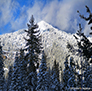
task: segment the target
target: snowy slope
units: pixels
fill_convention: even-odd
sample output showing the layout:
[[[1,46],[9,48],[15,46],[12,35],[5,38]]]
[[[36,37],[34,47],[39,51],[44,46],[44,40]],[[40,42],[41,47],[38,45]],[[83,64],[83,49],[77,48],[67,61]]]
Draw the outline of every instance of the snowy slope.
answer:
[[[67,53],[67,49],[66,48],[67,42],[69,42],[73,44],[75,44],[76,43],[74,37],[70,34],[68,34],[65,32],[57,29],[52,26],[44,21],[40,21],[38,24],[39,26],[40,32],[41,30],[42,40],[43,46],[46,53],[47,54],[48,64],[50,64],[50,61],[54,61],[55,59],[59,61],[57,62],[61,62],[63,60],[64,62],[64,59]],[[9,33],[2,35],[0,35],[3,47],[3,50],[8,52],[8,58],[12,58],[11,59],[12,61],[14,58],[15,52],[19,50],[21,47],[24,48],[26,43],[23,37],[27,37],[25,31],[24,33],[24,29],[20,29],[22,30],[19,30],[13,33]],[[10,59],[6,59],[8,60]]]
[[[42,20],[43,21],[41,21],[38,23],[40,31],[42,32],[40,33],[46,32],[44,31],[50,28],[55,28],[53,27],[49,24]]]

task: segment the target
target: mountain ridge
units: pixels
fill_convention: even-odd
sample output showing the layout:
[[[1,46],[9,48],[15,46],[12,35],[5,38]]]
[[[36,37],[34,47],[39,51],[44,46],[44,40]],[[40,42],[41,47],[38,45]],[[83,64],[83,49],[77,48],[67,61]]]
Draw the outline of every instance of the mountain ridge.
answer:
[[[42,39],[43,49],[44,49],[47,56],[48,63],[47,61],[48,66],[49,65],[52,65],[51,61],[57,60],[57,62],[63,63],[66,55],[67,55],[68,52],[66,51],[68,51],[66,47],[67,43],[67,42],[74,43],[72,44],[76,43],[76,42],[72,34],[69,34],[63,31],[59,30],[55,28],[51,25],[47,23],[44,21],[40,21],[38,24],[39,28],[37,29],[40,29],[42,37]],[[7,57],[7,58],[11,58],[11,60],[6,59],[7,61],[4,61],[9,64],[9,63],[14,64],[13,63],[16,51],[19,51],[20,48],[25,48],[26,41],[25,41],[23,37],[27,37],[27,35],[25,31],[24,33],[24,29],[21,29],[17,31],[12,33],[8,33],[6,34],[0,35],[2,44],[3,46],[3,50],[8,52],[9,53]],[[9,61],[11,62],[8,63],[8,60]],[[62,62],[60,61],[63,60]]]

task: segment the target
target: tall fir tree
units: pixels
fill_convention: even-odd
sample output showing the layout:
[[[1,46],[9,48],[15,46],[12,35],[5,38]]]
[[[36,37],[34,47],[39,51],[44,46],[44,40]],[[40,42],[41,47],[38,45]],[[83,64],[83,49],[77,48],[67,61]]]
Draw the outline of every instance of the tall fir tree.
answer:
[[[20,70],[21,74],[20,72],[22,83],[21,82],[22,88],[21,86],[22,90],[23,91],[27,91],[28,90],[27,77],[27,61],[25,59],[25,54],[23,49],[21,47],[20,52],[20,58],[19,56],[20,64]]]
[[[15,60],[14,65],[12,76],[11,86],[9,90],[10,91],[22,91],[22,82],[21,77],[20,64],[18,53],[16,52]]]
[[[88,67],[87,67],[86,71],[84,73],[84,87],[89,88],[91,88],[92,90],[92,65]]]
[[[78,49],[74,49],[77,51],[75,51],[77,54],[78,56],[79,54],[80,60],[81,61],[77,62],[77,63],[76,67],[78,71],[79,69],[80,73],[77,73],[76,71],[77,79],[77,83],[78,87],[81,87],[81,91],[83,91],[82,87],[83,89],[83,87],[86,88],[91,86],[92,84],[92,80],[91,82],[92,78],[92,71],[91,73],[92,69],[91,71],[92,65],[92,43],[90,41],[85,35],[82,31],[81,24],[79,24],[79,29],[75,35],[74,36],[77,41]],[[87,9],[88,14],[89,12],[89,17],[87,18],[82,15],[81,15],[79,11],[77,11],[79,14],[79,16],[87,21],[88,21],[88,25],[92,23],[92,14],[89,8],[87,7],[89,6],[85,6]],[[89,79],[89,83],[87,82]],[[79,63],[81,64],[78,65],[78,63]],[[91,32],[90,34],[92,34]],[[91,28],[92,30],[92,27]]]
[[[66,58],[65,63],[64,61],[65,67],[63,73],[63,85],[62,83],[63,87],[62,85],[62,90],[71,91],[76,91],[72,89],[70,88],[75,88],[77,83],[76,84],[75,78],[76,80],[75,76],[76,72],[75,71],[75,65],[73,57],[72,58],[71,56],[69,61],[69,56],[71,55],[66,56]],[[69,63],[70,62],[70,65]]]
[[[51,91],[60,91],[60,86],[59,73],[59,64],[55,62],[57,61],[55,59],[54,64],[52,68],[51,79],[50,85],[51,87]]]
[[[50,81],[48,75],[49,77],[49,73],[47,71],[46,58],[46,56],[43,50],[42,57],[41,64],[40,64],[38,76],[37,86],[36,90],[39,91],[51,91],[49,87],[50,85]]]
[[[33,14],[29,22],[31,24],[27,24],[28,28],[29,29],[24,31],[27,32],[27,36],[30,38],[25,38],[26,42],[27,42],[26,45],[26,49],[28,52],[25,57],[28,61],[28,67],[27,65],[28,69],[28,75],[27,79],[28,79],[29,90],[33,91],[31,90],[35,91],[36,86],[37,82],[37,72],[36,71],[38,67],[39,63],[39,56],[41,53],[41,48],[42,50],[41,44],[42,46],[41,41],[40,30],[36,29],[38,28],[38,25],[34,23],[34,19]]]
[[[67,56],[65,62],[64,61],[65,68],[63,72],[63,83],[62,86],[63,84],[62,90],[68,91],[68,81],[70,77],[69,66],[68,57],[70,56]]]
[[[1,39],[0,41],[0,91],[4,91],[5,80],[4,75],[4,65],[3,60],[4,62],[2,55],[3,55],[1,43]]]
[[[83,86],[85,87],[92,88],[92,42],[90,42],[88,38],[84,35],[83,38],[84,38],[83,42],[83,46],[82,51],[84,47],[84,50],[87,50],[85,52],[85,56],[88,58],[85,60],[85,64],[84,62],[83,67],[85,67],[84,71],[85,69],[84,74],[84,79]],[[84,15],[81,15],[79,11],[76,12],[78,12],[80,17],[85,20],[88,21],[88,25],[92,24],[92,14],[88,6],[86,4],[85,8],[86,6],[86,12],[90,14],[89,15],[88,17],[84,17]],[[88,33],[91,35],[92,35],[92,32]],[[90,28],[92,31],[92,26]],[[85,46],[86,46],[86,47],[85,48]]]
[[[11,66],[10,65],[9,69],[7,82],[7,91],[9,91],[11,84],[12,77],[13,67]]]
[[[75,78],[76,79],[75,75],[76,77],[76,72],[74,59],[73,57],[70,57],[70,61],[69,59],[70,63],[69,67],[70,77],[68,81],[68,87],[71,88],[75,88],[77,85]]]
[[[81,30],[82,30],[81,25],[80,24],[80,30],[76,33],[80,38],[79,42],[78,40],[77,43],[78,41],[78,46],[81,53],[83,57],[83,61],[81,62],[82,74],[82,78],[81,79],[85,78],[84,79],[84,81],[82,81],[82,85],[86,87],[90,87],[92,84],[92,80],[91,82],[92,78],[92,69],[91,71],[92,65],[92,42],[90,42],[90,41],[84,34],[84,32],[83,34]],[[92,23],[92,14],[88,6],[85,6],[87,10],[87,13],[89,13],[89,17],[87,17],[87,18],[82,15],[81,15],[79,11],[77,11],[79,14],[79,16],[87,21],[88,21],[88,25]],[[91,32],[88,34],[92,34],[92,32]],[[90,29],[92,30],[92,26]],[[89,83],[88,83],[88,81],[89,79]],[[89,84],[90,84],[91,85],[87,85]]]

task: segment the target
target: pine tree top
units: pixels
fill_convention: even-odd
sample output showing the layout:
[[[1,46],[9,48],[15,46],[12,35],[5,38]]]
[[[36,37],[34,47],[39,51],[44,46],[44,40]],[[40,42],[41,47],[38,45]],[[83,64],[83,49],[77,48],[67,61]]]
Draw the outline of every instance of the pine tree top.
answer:
[[[28,28],[28,32],[27,30],[24,31],[29,33],[34,32],[35,34],[35,31],[32,31],[37,28],[39,27],[37,26],[39,25],[35,24],[33,15],[32,14],[30,21],[29,19],[29,23],[27,23]]]

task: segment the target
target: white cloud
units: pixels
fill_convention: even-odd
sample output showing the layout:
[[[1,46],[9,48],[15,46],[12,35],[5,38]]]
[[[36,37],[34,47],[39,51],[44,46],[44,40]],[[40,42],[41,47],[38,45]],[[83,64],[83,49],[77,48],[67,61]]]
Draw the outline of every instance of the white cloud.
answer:
[[[38,22],[40,18],[41,20],[41,15],[42,17],[41,12],[41,5],[40,5],[36,2],[32,8],[28,7],[27,13],[28,19],[27,17],[28,22],[31,17],[31,15],[34,15],[35,18]]]
[[[78,23],[81,23],[86,26],[83,27],[86,29],[86,27],[87,27],[84,22],[85,22],[85,21],[81,19],[81,21],[77,13],[77,9],[78,10],[83,14],[85,15],[86,14],[86,10],[85,5],[88,5],[90,9],[92,7],[91,4],[92,4],[92,0],[88,1],[90,0],[63,0],[59,1],[57,0],[53,0],[45,5],[44,7],[43,4],[43,3],[37,0],[36,0],[34,5],[32,6],[34,7],[27,6],[19,7],[19,5],[17,1],[13,0],[0,0],[0,12],[3,12],[0,15],[1,19],[0,22],[0,26],[7,24],[9,21],[11,25],[11,29],[15,29],[14,30],[26,27],[26,24],[29,20],[32,14],[33,16],[34,14],[35,22],[40,22],[38,21],[44,20],[49,23],[53,25],[54,26],[58,27],[60,29],[68,32],[72,32],[72,33],[76,31],[77,29]],[[21,11],[19,17],[18,16],[15,20],[14,12],[16,13],[17,6]],[[85,31],[85,33],[87,33],[86,30]]]
[[[84,34],[86,34],[88,36],[90,32],[92,32],[90,28],[92,25],[88,25],[87,21],[84,27]]]
[[[11,22],[11,29],[16,30],[23,28],[27,27],[26,26],[26,20],[27,22],[26,18],[27,20],[26,11],[25,13],[26,7],[24,5],[21,9],[21,10],[20,14],[18,18],[12,21]]]
[[[10,0],[0,0],[0,26],[4,26],[5,25],[9,22],[13,20],[14,16],[13,14],[16,10],[18,5],[18,3],[13,0],[14,1]]]
[[[30,7],[27,11],[28,16],[28,20],[32,14],[33,14],[35,18],[37,21],[44,20],[53,25],[57,27],[62,30],[64,30],[68,32],[72,32],[72,33],[76,31],[78,29],[76,29],[78,25],[78,23],[83,23],[84,26],[84,24],[83,20],[79,21],[79,15],[77,14],[77,10],[80,10],[81,13],[85,12],[85,5],[91,6],[92,1],[91,0],[89,4],[89,1],[85,0],[64,0],[60,2],[56,0],[55,0],[51,2],[46,5],[42,8],[41,8],[42,6],[43,5],[36,2],[34,6],[31,8]]]

